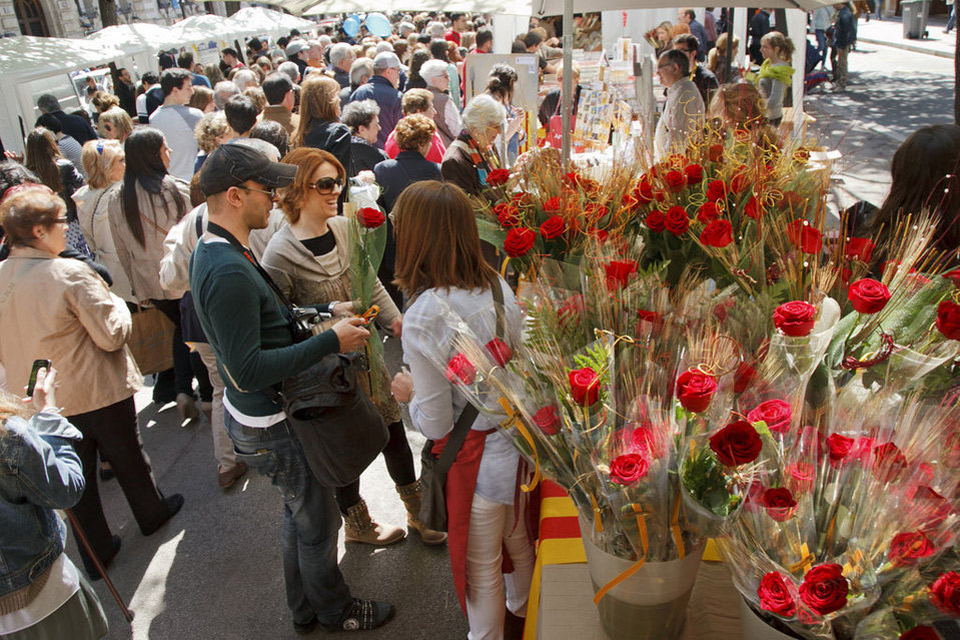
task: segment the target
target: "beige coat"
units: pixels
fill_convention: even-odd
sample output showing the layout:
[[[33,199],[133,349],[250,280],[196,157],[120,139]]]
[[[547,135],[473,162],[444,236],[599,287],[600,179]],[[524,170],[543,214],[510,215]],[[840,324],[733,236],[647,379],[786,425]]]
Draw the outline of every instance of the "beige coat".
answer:
[[[131,316],[123,300],[110,292],[103,280],[87,265],[78,260],[56,257],[46,252],[26,247],[14,247],[8,259],[0,263],[0,301],[9,295],[9,299],[0,311],[0,361],[6,369],[9,389],[19,390],[26,386],[33,360],[48,358],[58,373],[56,400],[65,415],[71,416],[99,409],[129,398],[141,387],[142,377],[125,344],[131,336]]]

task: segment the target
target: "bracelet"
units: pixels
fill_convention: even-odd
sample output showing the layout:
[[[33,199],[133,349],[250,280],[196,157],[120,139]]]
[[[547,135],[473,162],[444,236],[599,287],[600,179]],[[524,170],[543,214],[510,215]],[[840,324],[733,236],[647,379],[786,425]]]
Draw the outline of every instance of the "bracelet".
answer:
[[[328,313],[332,316],[336,315],[335,314],[335,309],[336,305],[340,304],[340,301],[334,301],[329,303],[328,308]]]

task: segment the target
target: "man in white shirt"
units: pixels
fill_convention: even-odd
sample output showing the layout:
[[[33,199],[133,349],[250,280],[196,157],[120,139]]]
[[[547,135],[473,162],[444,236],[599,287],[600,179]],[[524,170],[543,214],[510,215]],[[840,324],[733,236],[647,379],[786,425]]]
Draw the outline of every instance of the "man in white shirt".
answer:
[[[702,130],[705,107],[699,91],[696,86],[689,78],[689,60],[684,53],[674,48],[663,53],[658,60],[657,72],[661,84],[667,88],[667,101],[656,128],[654,143],[654,160],[659,161],[674,152],[683,153],[691,137]]]
[[[164,133],[167,145],[171,150],[171,161],[168,170],[171,175],[189,182],[193,177],[196,160],[199,149],[194,133],[194,128],[204,115],[200,110],[187,106],[193,93],[192,78],[193,74],[185,69],[172,68],[164,71],[159,78],[164,97],[164,103],[150,115],[149,124]]]

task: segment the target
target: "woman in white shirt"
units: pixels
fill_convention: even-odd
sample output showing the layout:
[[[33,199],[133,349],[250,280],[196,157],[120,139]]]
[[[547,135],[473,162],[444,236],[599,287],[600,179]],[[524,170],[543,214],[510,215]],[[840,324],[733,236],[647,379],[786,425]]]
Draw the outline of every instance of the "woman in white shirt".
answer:
[[[517,345],[522,321],[517,301],[506,283],[484,261],[471,203],[465,193],[454,184],[423,180],[409,186],[399,197],[394,208],[397,245],[396,282],[407,295],[415,299],[405,315],[402,338],[405,361],[411,370],[394,377],[393,394],[400,402],[410,402],[410,415],[416,427],[435,442],[432,453],[439,455],[467,401],[432,362],[450,360],[453,334],[442,316],[451,312],[461,317],[484,344],[495,337],[496,315],[493,287],[499,287],[504,302],[505,342]],[[515,615],[524,616],[535,554],[523,523],[523,510],[515,514],[514,501],[518,485],[519,455],[507,438],[494,428],[503,417],[485,413],[477,416],[445,480],[449,530],[448,544],[455,586],[468,618],[471,640],[503,639],[504,603]],[[515,569],[511,580],[505,582],[501,567],[504,546]]]

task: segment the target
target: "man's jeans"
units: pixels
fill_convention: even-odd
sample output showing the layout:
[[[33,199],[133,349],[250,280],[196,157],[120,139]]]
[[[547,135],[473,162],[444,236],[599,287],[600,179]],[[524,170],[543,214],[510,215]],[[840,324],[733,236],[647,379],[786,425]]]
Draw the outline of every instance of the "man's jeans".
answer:
[[[284,502],[282,549],[287,600],[296,623],[308,623],[316,616],[321,625],[337,627],[343,614],[352,604],[352,597],[337,564],[337,540],[341,520],[333,489],[319,484],[308,468],[301,446],[293,436],[286,420],[264,429],[245,427],[235,420],[229,411],[224,411],[224,419],[227,430],[234,444],[237,458],[269,478],[280,493]]]
[[[820,57],[819,63],[823,69],[826,65],[828,47],[827,46],[827,40],[825,30],[817,29],[815,32],[817,43],[817,51]]]

